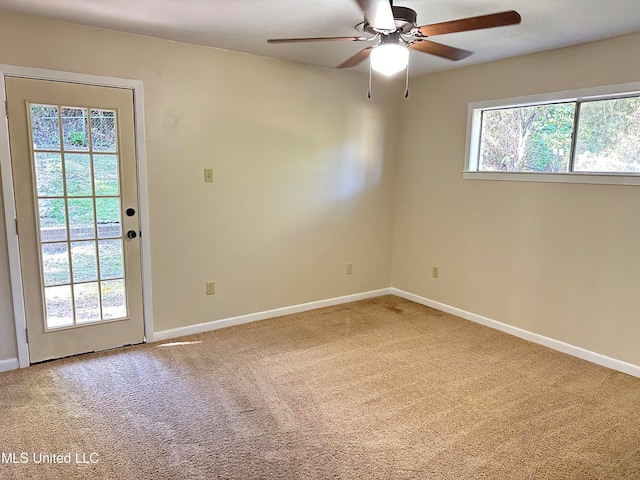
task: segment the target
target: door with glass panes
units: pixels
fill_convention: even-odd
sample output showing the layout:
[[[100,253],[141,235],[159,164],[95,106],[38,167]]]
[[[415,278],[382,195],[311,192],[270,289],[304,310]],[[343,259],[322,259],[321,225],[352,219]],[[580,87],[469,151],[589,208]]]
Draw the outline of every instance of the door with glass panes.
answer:
[[[144,342],[144,337],[133,102],[132,90],[40,80],[6,77],[10,140],[21,267],[27,324],[30,362],[35,362]]]

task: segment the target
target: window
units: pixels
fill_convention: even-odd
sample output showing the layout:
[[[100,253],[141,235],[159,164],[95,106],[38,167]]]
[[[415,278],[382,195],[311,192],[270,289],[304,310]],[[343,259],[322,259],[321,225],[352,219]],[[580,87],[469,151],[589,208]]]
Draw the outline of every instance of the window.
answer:
[[[464,178],[603,183],[640,184],[640,83],[614,86],[471,104],[469,110],[466,167],[463,173]]]

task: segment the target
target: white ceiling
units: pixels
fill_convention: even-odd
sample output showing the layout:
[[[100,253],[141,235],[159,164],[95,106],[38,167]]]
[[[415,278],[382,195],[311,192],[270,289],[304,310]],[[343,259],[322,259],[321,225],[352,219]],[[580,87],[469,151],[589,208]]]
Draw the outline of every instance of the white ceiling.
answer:
[[[288,37],[345,36],[358,35],[353,27],[362,20],[362,13],[354,0],[0,0],[0,9],[51,18],[72,23],[94,26],[232,50],[325,66],[336,66],[362,48],[362,44],[355,42],[331,42],[288,44],[266,44],[268,38]],[[520,25],[431,37],[434,41],[473,51],[474,55],[457,63],[417,52],[411,52],[410,68],[412,75],[422,74],[631,33],[640,32],[640,0],[446,0],[396,0],[395,4],[416,9],[420,25],[516,9],[524,19]],[[368,63],[364,62],[357,69],[366,70]]]

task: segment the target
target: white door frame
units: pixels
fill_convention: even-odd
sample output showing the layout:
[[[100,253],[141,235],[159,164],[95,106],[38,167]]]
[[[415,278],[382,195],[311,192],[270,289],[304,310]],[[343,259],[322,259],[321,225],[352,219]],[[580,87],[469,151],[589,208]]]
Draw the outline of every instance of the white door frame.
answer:
[[[19,365],[22,369],[30,365],[28,347],[25,334],[26,324],[18,239],[16,229],[16,213],[13,184],[13,176],[10,152],[8,121],[6,113],[6,99],[5,76],[17,77],[129,89],[133,91],[136,150],[136,159],[138,178],[139,216],[141,235],[141,253],[143,304],[145,338],[147,342],[153,341],[153,318],[152,303],[150,241],[146,154],[144,115],[143,81],[127,79],[0,64],[0,111],[2,115],[0,123],[0,166],[6,225],[5,225],[9,259],[9,265]]]

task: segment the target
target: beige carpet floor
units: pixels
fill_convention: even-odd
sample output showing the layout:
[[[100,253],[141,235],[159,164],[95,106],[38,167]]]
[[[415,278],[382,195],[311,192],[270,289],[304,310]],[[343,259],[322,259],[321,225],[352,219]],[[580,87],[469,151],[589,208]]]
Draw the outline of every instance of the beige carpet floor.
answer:
[[[58,361],[0,374],[0,452],[4,454],[0,479],[330,479],[640,479],[640,379],[615,372],[396,297],[389,296],[287,316],[179,339],[175,344],[156,343]],[[71,454],[71,463],[34,463],[43,454]],[[18,463],[23,452],[29,457],[27,463],[7,464],[13,452]]]

